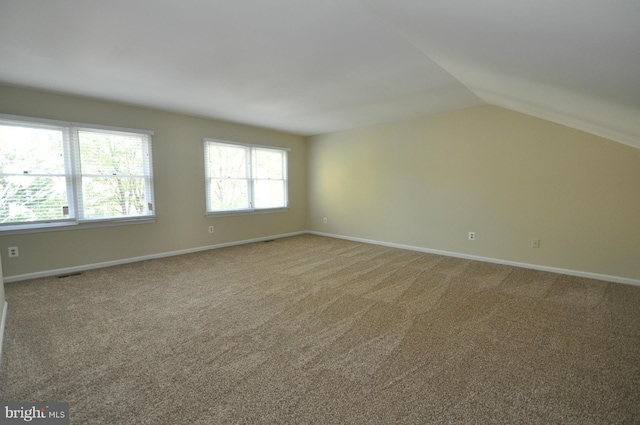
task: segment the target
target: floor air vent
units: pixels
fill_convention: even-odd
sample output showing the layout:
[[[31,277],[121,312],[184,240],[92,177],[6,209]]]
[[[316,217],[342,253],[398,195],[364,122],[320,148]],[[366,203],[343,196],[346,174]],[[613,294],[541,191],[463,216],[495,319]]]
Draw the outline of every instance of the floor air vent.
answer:
[[[76,273],[72,273],[60,275],[57,276],[58,279],[60,279],[74,276],[78,276],[82,274],[81,272],[74,272]]]

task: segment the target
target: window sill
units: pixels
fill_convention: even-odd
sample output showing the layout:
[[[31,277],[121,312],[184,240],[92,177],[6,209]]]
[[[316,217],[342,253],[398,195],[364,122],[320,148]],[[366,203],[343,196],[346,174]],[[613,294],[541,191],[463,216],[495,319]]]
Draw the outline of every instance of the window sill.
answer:
[[[149,216],[151,217],[138,218],[108,219],[83,222],[71,222],[43,223],[31,225],[19,225],[0,227],[0,235],[7,235],[24,234],[74,230],[93,228],[108,227],[141,224],[150,224],[156,222],[156,216]]]
[[[206,213],[206,217],[211,218],[215,217],[228,216],[236,216],[251,215],[266,214],[286,212],[290,209],[287,206],[282,208],[261,209],[249,210],[235,210],[231,211],[209,212]]]

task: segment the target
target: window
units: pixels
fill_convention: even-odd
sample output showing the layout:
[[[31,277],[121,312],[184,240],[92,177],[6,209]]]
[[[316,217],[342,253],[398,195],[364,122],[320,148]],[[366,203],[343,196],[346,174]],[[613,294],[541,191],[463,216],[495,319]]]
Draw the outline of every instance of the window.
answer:
[[[79,208],[82,219],[95,219],[121,217],[136,217],[149,215],[153,212],[150,141],[148,135],[142,134],[96,130],[81,128],[77,131],[78,136],[81,171],[82,189],[78,192]]]
[[[55,226],[74,225],[103,221],[107,222],[154,218],[154,208],[151,147],[151,132],[99,127],[0,115],[0,230],[20,230]]]
[[[288,205],[287,192],[287,149],[259,146],[255,146],[232,143],[209,139],[205,139],[205,161],[207,213],[249,212],[286,209]]]

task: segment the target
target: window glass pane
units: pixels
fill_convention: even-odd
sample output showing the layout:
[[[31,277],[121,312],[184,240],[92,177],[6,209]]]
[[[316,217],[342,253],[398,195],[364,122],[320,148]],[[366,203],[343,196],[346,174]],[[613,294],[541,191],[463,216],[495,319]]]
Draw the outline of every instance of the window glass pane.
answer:
[[[59,129],[36,128],[7,125],[0,125],[0,172],[8,174],[52,174],[65,175],[64,165],[63,131]]]
[[[68,217],[68,203],[65,173],[64,142],[64,134],[63,129],[1,123],[0,128],[0,223],[22,223],[64,219]]]
[[[247,166],[248,148],[239,146],[223,146],[218,144],[208,143],[208,164],[209,177],[216,178],[247,178]]]
[[[210,210],[216,210],[239,209],[245,209],[250,208],[248,196],[248,180],[244,179],[210,179]]]
[[[141,136],[116,133],[98,132],[80,130],[78,134],[80,151],[82,175],[105,176],[144,176],[144,163],[149,160],[145,156],[144,144],[146,141]]]
[[[20,223],[64,219],[68,217],[68,209],[65,177],[31,176],[22,175],[14,176],[0,176],[0,223],[8,223],[13,222]]]
[[[145,179],[141,177],[82,177],[83,203],[83,219],[90,219],[147,215],[148,209],[145,191]]]
[[[78,135],[82,181],[81,202],[79,215],[81,219],[93,219],[142,216],[150,214],[149,205],[152,195],[146,192],[148,188],[145,184],[146,170],[150,170],[150,161],[148,143],[146,135],[122,133],[121,132],[80,129]]]
[[[278,151],[265,149],[255,149],[254,163],[255,173],[254,178],[261,179],[283,179],[283,158],[284,154],[282,151]]]
[[[285,201],[284,180],[257,180],[254,182],[255,204],[255,208],[268,208],[285,207]]]

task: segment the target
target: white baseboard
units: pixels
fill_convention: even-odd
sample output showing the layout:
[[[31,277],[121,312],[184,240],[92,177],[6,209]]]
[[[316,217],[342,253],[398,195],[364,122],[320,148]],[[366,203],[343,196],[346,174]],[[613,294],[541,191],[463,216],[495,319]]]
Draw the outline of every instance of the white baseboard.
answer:
[[[305,231],[275,235],[251,239],[199,247],[135,257],[103,262],[37,272],[11,276],[4,276],[4,282],[7,283],[37,278],[62,275],[81,272],[83,271],[125,264],[148,260],[174,256],[215,249],[264,241],[300,235],[308,232]]]
[[[6,320],[8,305],[9,304],[5,301],[3,306],[2,307],[2,313],[0,321],[0,366],[1,364],[3,343],[4,335]]]
[[[579,271],[512,261],[439,250],[415,246],[387,242],[313,231],[300,231],[291,233],[262,237],[258,238],[193,248],[111,261],[45,271],[4,277],[5,283],[13,282],[37,278],[61,275],[147,260],[168,257],[221,248],[305,234],[309,234],[391,247],[440,255],[459,258],[531,269],[594,279],[618,283],[640,286],[640,280],[630,278]]]
[[[407,245],[360,238],[326,233],[313,231],[306,232],[308,233],[323,236],[365,243],[385,246],[428,253],[446,256],[485,262],[512,266],[549,272],[594,279],[618,283],[640,286],[640,280],[630,278],[600,274],[545,266],[511,261],[479,256],[439,250]]]

